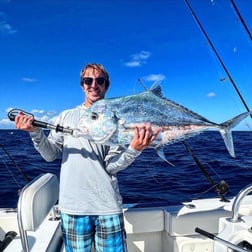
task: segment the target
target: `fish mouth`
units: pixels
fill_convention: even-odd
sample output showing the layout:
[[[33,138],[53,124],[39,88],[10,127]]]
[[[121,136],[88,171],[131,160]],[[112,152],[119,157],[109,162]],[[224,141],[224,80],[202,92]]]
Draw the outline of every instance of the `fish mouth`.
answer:
[[[79,128],[75,128],[74,130],[73,128],[72,136],[76,138],[82,137],[89,140],[93,140],[91,136],[90,138],[89,131],[87,129],[83,129],[85,130]]]
[[[84,124],[84,120],[81,119],[79,123],[79,128],[78,126],[79,130],[83,133],[81,134],[88,135],[89,135],[89,131],[87,127],[82,124]]]
[[[86,117],[86,114],[85,117],[83,118],[80,119],[78,124],[78,128],[82,131],[84,132],[88,132],[88,128],[86,127],[85,120],[84,118],[87,118]]]
[[[82,133],[86,135],[90,134],[89,133],[89,130],[86,128],[82,128]]]

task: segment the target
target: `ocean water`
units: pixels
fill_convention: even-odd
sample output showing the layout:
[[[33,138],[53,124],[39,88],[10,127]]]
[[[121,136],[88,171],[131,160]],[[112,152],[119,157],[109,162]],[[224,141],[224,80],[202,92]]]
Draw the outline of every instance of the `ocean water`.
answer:
[[[159,158],[154,149],[147,149],[126,169],[118,173],[120,189],[124,204],[132,204],[137,203],[143,206],[172,205],[198,198],[213,197],[217,196],[216,191],[203,174],[182,142],[170,145],[167,145],[164,150],[167,158],[175,167],[171,166]],[[216,185],[223,180],[229,185],[229,189],[225,197],[229,198],[235,195],[244,187],[252,182],[252,132],[248,131],[234,131],[233,136],[236,158],[232,158],[228,153],[219,132],[209,131],[186,140],[186,142]],[[45,162],[33,147],[28,133],[17,130],[0,130],[0,207],[16,207],[19,190],[27,183],[21,172],[31,180],[42,173],[49,172],[59,175],[60,169],[60,159],[53,162]]]

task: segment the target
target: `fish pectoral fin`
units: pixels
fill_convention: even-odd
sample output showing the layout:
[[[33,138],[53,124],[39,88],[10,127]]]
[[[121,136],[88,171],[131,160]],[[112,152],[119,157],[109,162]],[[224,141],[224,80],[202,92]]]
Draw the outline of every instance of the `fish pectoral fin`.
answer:
[[[174,167],[175,167],[175,165],[168,161],[165,156],[164,154],[164,150],[163,152],[164,148],[162,147],[160,147],[156,149],[156,151],[159,157],[170,165]]]

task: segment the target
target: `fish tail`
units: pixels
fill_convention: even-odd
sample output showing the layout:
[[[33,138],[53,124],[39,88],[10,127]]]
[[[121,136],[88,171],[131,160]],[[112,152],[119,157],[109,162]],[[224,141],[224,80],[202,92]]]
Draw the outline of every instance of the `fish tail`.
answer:
[[[235,155],[233,141],[231,130],[233,128],[236,126],[249,115],[252,113],[250,112],[246,112],[239,115],[238,115],[231,119],[225,122],[220,125],[220,132],[225,144],[227,149],[229,153],[232,157],[235,157]]]
[[[235,154],[234,149],[233,140],[231,130],[230,128],[224,128],[220,130],[221,135],[223,139],[227,149],[230,155],[235,158]]]

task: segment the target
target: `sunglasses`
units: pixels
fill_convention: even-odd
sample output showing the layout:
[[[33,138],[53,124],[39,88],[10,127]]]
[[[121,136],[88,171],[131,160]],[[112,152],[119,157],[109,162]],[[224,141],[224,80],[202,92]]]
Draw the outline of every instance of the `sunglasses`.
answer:
[[[91,77],[85,77],[81,78],[81,84],[91,85],[95,79],[95,83],[99,85],[101,85],[105,84],[106,80],[104,77],[93,78]]]

